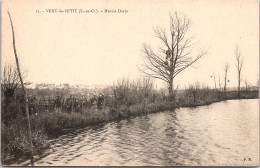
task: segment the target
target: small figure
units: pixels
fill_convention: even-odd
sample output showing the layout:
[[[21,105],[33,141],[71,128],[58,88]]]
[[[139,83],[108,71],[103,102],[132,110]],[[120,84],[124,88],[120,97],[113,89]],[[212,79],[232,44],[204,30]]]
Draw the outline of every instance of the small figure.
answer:
[[[102,110],[103,105],[104,101],[104,95],[102,94],[100,94],[97,101],[97,108],[100,110]]]
[[[47,110],[51,112],[54,108],[54,101],[52,97],[49,97],[48,102],[49,108],[48,106],[49,110]]]
[[[30,115],[37,114],[38,108],[38,102],[36,96],[32,97],[31,94],[28,98],[29,104],[29,113]]]
[[[66,105],[67,103],[67,112],[70,113],[73,111],[73,98],[71,94],[70,96],[67,100]]]
[[[57,96],[57,97],[54,102],[55,112],[57,113],[61,112],[61,110],[62,104],[60,96]]]
[[[97,99],[95,94],[93,94],[93,96],[91,100],[90,99],[91,105],[92,106],[97,104]]]

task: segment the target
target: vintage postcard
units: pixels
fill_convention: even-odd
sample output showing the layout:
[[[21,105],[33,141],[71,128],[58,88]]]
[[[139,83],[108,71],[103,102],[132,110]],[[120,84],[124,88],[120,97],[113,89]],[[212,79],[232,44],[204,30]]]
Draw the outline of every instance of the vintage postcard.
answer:
[[[259,1],[253,0],[103,0],[3,0],[1,6],[1,166],[8,166],[259,166]]]

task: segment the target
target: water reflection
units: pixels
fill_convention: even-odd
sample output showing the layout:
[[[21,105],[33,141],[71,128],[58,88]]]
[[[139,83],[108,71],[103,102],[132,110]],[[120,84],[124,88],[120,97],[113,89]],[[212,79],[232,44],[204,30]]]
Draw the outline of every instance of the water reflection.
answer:
[[[172,111],[163,112],[141,116],[118,122],[113,122],[78,130],[72,134],[62,136],[52,141],[53,152],[44,158],[36,162],[36,165],[53,166],[57,166],[64,165],[68,166],[101,165],[129,165],[144,166],[148,165],[171,166],[186,166],[191,165],[196,166],[213,165],[248,165],[257,164],[258,158],[258,114],[258,100],[232,100],[213,104],[209,106],[194,108],[183,108]],[[245,157],[249,157],[253,160],[249,162],[243,161]]]

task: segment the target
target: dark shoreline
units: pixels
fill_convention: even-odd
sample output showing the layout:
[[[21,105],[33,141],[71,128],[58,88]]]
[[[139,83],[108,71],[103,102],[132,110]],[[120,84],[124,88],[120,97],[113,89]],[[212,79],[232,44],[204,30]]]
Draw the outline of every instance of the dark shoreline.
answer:
[[[184,106],[172,106],[169,103],[170,107],[158,110],[152,111],[154,110],[152,110],[145,112],[141,112],[137,114],[131,115],[125,117],[121,117],[106,121],[102,121],[98,123],[90,123],[86,126],[81,128],[68,128],[61,130],[61,134],[57,134],[57,136],[52,137],[51,136],[49,140],[52,140],[57,138],[63,135],[71,133],[71,132],[79,129],[83,129],[87,127],[93,126],[101,124],[103,124],[115,121],[118,122],[120,122],[122,120],[133,118],[140,116],[148,115],[149,114],[162,112],[166,111],[171,110],[182,108],[194,108],[202,106],[207,106],[212,104],[221,102],[231,100],[242,100],[255,99],[259,99],[259,97],[254,97],[256,98],[238,98],[230,99],[220,100],[209,102],[204,103],[200,104],[192,104]]]
[[[127,115],[122,115],[120,114],[114,117],[112,117],[107,120],[102,120],[102,119],[97,121],[85,123],[83,127],[76,127],[68,128],[70,127],[64,128],[59,130],[55,136],[47,136],[47,141],[49,141],[57,138],[63,135],[69,134],[70,133],[76,130],[101,124],[105,124],[111,122],[116,121],[118,122],[125,119],[134,118],[138,116],[146,115],[152,113],[164,112],[164,111],[177,109],[180,108],[195,108],[201,106],[207,106],[216,103],[229,100],[236,100],[255,99],[259,99],[259,95],[244,98],[246,97],[241,97],[240,99],[236,97],[235,98],[217,99],[212,100],[207,102],[208,101],[192,104],[182,104],[172,103],[168,102],[167,104],[162,104],[163,106],[158,105],[155,103],[148,104],[143,111],[139,111],[135,113],[131,113],[131,114],[127,113]],[[11,157],[10,158],[2,160],[2,165],[7,165],[5,166],[12,165],[12,164],[17,165],[22,163],[29,159],[29,155],[28,153],[27,154],[19,155],[18,157],[10,156],[7,157]],[[43,158],[49,154],[51,149],[52,148],[48,148],[48,149],[42,152],[42,154],[35,154],[35,161],[36,161]],[[156,105],[157,108],[153,108],[148,105]],[[28,164],[30,164],[29,161]],[[21,165],[24,166],[26,165]]]

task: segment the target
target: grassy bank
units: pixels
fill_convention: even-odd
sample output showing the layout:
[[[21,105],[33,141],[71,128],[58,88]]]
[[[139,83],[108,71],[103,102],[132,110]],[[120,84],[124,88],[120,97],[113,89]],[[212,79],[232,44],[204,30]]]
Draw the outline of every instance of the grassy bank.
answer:
[[[119,106],[113,107],[105,106],[101,111],[94,108],[85,111],[81,113],[43,113],[31,116],[32,135],[33,139],[34,151],[36,155],[43,154],[46,150],[50,148],[49,139],[54,138],[60,135],[70,132],[74,130],[88,126],[115,120],[120,120],[125,118],[168,110],[181,107],[192,107],[210,104],[216,102],[233,99],[238,99],[237,92],[230,92],[224,93],[216,91],[202,89],[200,90],[187,91],[179,95],[178,100],[171,102],[167,100],[161,100],[153,102],[145,99],[139,103],[131,104],[122,104]],[[22,116],[18,116],[16,119],[11,121],[7,124],[2,124],[2,164],[6,165],[19,158],[28,158],[29,154],[29,145],[27,137],[27,130],[26,119]],[[242,92],[240,98],[245,99],[254,98],[258,98],[258,91],[252,92]]]

